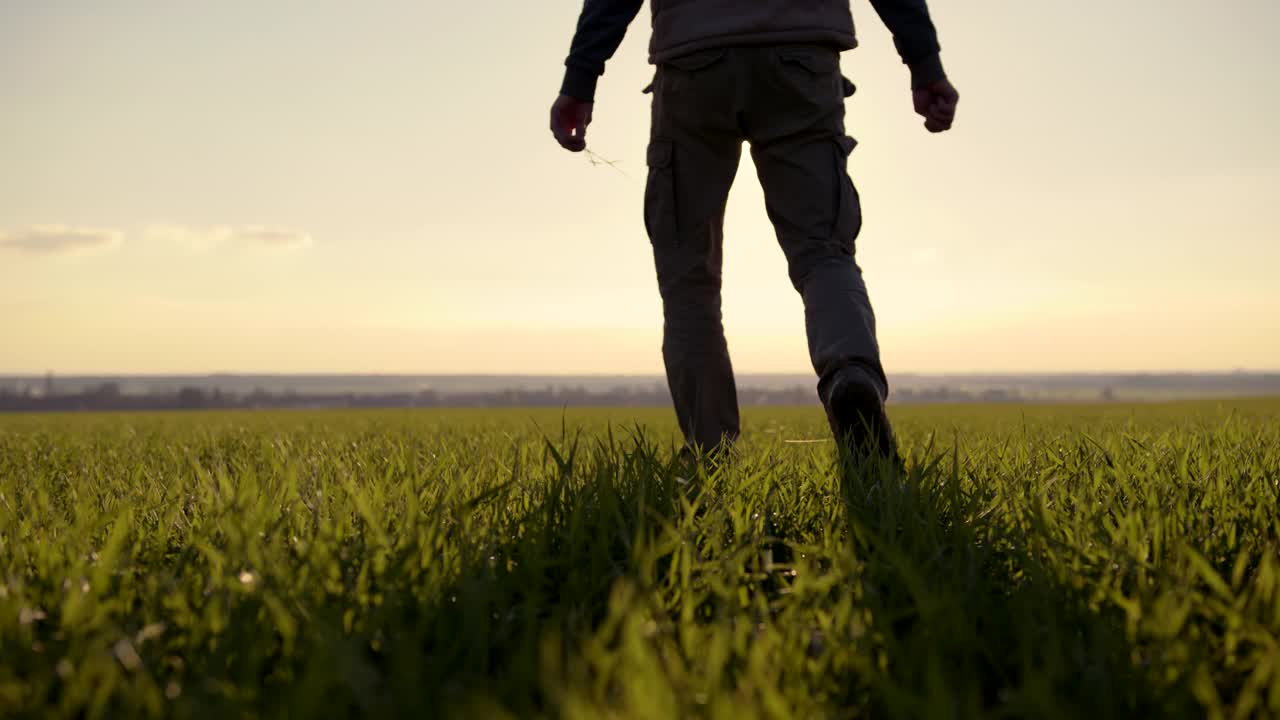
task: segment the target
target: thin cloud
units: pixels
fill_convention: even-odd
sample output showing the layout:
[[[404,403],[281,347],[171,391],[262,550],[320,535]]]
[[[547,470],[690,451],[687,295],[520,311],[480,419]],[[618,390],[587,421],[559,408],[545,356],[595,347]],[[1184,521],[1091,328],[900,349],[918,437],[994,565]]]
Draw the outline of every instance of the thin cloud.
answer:
[[[0,249],[9,250],[28,254],[45,255],[70,254],[89,251],[112,249],[120,245],[123,240],[123,234],[119,231],[58,225],[43,225],[28,228],[9,233],[0,233]]]
[[[259,226],[250,226],[236,230],[232,236],[232,242],[252,246],[285,249],[298,249],[308,247],[313,243],[310,235],[304,232],[283,228]]]
[[[303,249],[310,246],[313,241],[309,233],[288,228],[254,225],[235,227],[231,226],[193,227],[163,224],[150,226],[146,231],[147,238],[183,245],[196,250],[207,250],[219,247],[235,246],[285,250]]]

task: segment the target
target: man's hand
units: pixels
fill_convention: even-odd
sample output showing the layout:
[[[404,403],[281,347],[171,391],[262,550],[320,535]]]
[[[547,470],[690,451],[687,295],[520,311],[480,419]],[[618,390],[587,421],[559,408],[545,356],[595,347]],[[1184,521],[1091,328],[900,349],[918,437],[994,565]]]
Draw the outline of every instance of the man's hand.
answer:
[[[959,98],[958,92],[947,79],[942,79],[913,90],[913,100],[915,112],[925,118],[925,127],[932,133],[944,132],[952,127]]]
[[[587,126],[591,123],[593,103],[582,101],[570,96],[561,94],[556,100],[551,109],[551,131],[561,146],[572,152],[582,152],[586,147],[585,135]]]

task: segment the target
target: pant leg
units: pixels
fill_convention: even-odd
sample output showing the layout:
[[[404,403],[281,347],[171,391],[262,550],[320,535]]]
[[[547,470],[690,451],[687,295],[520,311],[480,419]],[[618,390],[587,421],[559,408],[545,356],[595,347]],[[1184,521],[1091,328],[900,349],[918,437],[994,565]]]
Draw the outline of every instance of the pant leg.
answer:
[[[874,315],[860,269],[854,259],[855,242],[862,224],[859,196],[847,173],[847,158],[856,143],[844,133],[845,80],[840,72],[838,52],[819,46],[783,46],[754,49],[752,81],[746,102],[745,125],[770,218],[788,262],[791,282],[803,298],[810,358],[819,379],[819,396],[826,397],[825,387],[840,369],[851,364],[865,367],[879,383],[882,397],[887,396],[887,380],[881,365]]]
[[[740,428],[736,389],[722,323],[721,284],[724,210],[739,161],[742,141],[731,111],[732,50],[714,50],[680,58],[658,68],[654,86],[652,135],[648,151],[649,172],[645,196],[645,221],[652,246],[664,315],[663,356],[670,390],[682,433],[689,445],[710,451],[737,438]]]

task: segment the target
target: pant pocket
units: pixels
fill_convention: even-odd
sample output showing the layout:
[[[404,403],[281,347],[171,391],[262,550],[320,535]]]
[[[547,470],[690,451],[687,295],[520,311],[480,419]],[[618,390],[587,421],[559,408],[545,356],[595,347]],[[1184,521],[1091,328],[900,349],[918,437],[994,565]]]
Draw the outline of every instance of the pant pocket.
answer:
[[[854,255],[855,241],[861,230],[862,218],[859,195],[848,173],[848,158],[857,143],[855,139],[846,135],[836,137],[834,157],[834,206],[835,210],[831,232],[831,238],[841,251],[850,255]]]
[[[645,224],[647,233],[653,245],[674,245],[678,243],[678,234],[674,169],[674,152],[673,143],[666,139],[654,139],[649,144],[647,154],[648,176],[646,186],[644,203]]]
[[[821,105],[826,105],[844,97],[843,77],[840,72],[839,53],[833,49],[820,47],[799,46],[782,48],[775,54],[780,79],[809,102]]]
[[[706,50],[698,51],[666,60],[663,64],[684,72],[694,73],[705,69],[717,63],[727,55],[726,50],[722,48],[714,48]]]

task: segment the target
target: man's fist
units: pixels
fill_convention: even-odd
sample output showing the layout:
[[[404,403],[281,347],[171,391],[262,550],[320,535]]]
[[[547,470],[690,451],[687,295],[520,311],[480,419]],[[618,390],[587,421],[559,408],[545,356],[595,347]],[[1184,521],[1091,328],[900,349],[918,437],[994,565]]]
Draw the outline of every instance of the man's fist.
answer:
[[[572,152],[581,152],[586,148],[585,133],[591,121],[593,104],[562,94],[556,99],[551,109],[551,131],[561,146]]]
[[[957,91],[948,80],[943,79],[913,90],[913,100],[915,112],[925,118],[925,126],[930,132],[939,133],[950,129],[954,121],[959,95]]]

